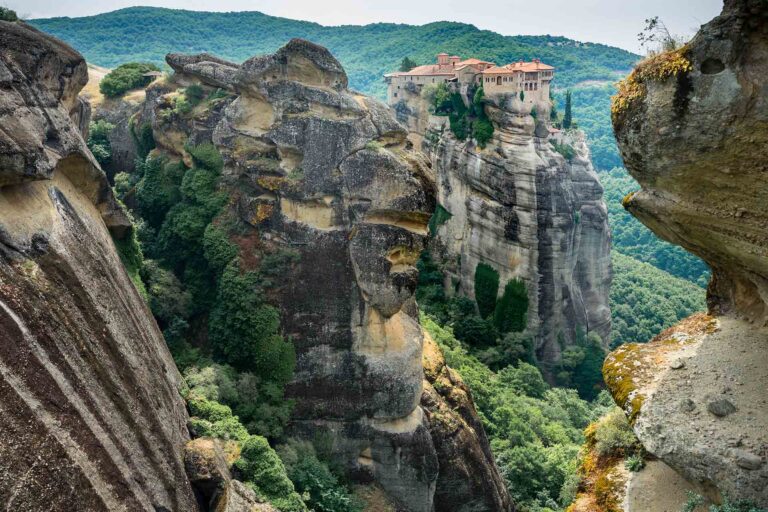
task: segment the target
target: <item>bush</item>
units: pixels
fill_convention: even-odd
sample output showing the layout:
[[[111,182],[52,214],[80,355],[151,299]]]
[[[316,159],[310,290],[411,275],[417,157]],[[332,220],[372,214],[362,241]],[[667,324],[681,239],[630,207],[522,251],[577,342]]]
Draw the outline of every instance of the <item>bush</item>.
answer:
[[[226,267],[238,254],[238,247],[230,241],[225,231],[219,227],[213,224],[209,224],[206,228],[203,237],[203,249],[206,260],[219,275]]]
[[[611,412],[597,423],[594,433],[595,449],[599,456],[603,457],[612,456],[624,456],[630,453],[633,453],[640,449],[640,445],[624,413],[618,408],[614,408]]]
[[[129,125],[129,131],[137,150],[137,156],[140,161],[145,161],[148,155],[156,146],[152,127],[150,123],[144,123],[137,129],[135,125],[135,120],[132,118]]]
[[[625,468],[629,471],[634,472],[638,472],[645,467],[645,462],[641,455],[632,455],[625,460]]]
[[[494,128],[490,120],[486,119],[478,119],[472,123],[472,135],[482,149],[485,147],[488,141],[492,139]]]
[[[487,264],[481,262],[476,266],[474,277],[474,289],[475,297],[481,318],[487,318],[495,311],[499,286],[499,274],[494,268]]]
[[[150,63],[142,63],[135,62],[131,63],[127,63],[117,67],[106,75],[99,84],[100,92],[110,98],[119,97],[129,90],[143,87],[150,84],[153,78],[142,76],[146,73],[152,71],[161,71],[158,67]]]
[[[104,120],[99,120],[90,123],[87,145],[100,165],[105,165],[111,159],[111,144],[109,138],[110,133],[114,129],[114,125]]]
[[[526,327],[527,322],[528,296],[525,284],[522,280],[516,278],[509,281],[505,286],[504,292],[501,298],[495,306],[494,315],[494,324],[501,333],[514,332],[522,332]]]
[[[314,446],[308,442],[303,442],[292,439],[276,450],[286,467],[287,473],[299,493],[303,495],[308,508],[317,512],[362,512],[362,505],[339,480],[326,463],[318,459]]]
[[[154,260],[147,260],[142,268],[141,275],[146,284],[150,308],[154,316],[164,325],[168,325],[175,317],[185,319],[189,316],[191,301],[191,294],[185,290],[178,278],[170,271],[163,268]]]
[[[139,165],[138,169],[143,175],[136,186],[136,199],[137,209],[150,226],[157,228],[162,225],[170,209],[181,201],[181,193],[180,188],[186,169],[182,162],[172,163],[160,158],[147,158],[145,162]]]
[[[188,146],[185,148],[192,158],[195,166],[209,170],[217,174],[220,173],[223,168],[223,158],[214,145],[209,143],[205,143],[197,146]]]
[[[262,495],[283,512],[302,512],[307,510],[301,498],[296,492],[293,484],[287,475],[285,467],[277,454],[269,445],[266,439],[260,436],[248,436],[243,443],[240,458],[235,462],[235,466],[242,475],[244,480],[253,485],[258,494]]]
[[[498,332],[492,322],[481,318],[475,315],[457,319],[454,324],[454,331],[456,338],[474,347],[488,347],[494,345],[498,337]]]
[[[575,150],[571,145],[567,144],[560,144],[553,141],[552,145],[555,151],[560,154],[569,162],[571,162],[575,156]]]
[[[196,84],[192,84],[184,89],[184,95],[189,102],[192,106],[196,106],[205,99],[206,95],[204,90],[201,86]]]
[[[18,21],[18,17],[15,11],[5,7],[0,6],[0,21],[14,22]]]

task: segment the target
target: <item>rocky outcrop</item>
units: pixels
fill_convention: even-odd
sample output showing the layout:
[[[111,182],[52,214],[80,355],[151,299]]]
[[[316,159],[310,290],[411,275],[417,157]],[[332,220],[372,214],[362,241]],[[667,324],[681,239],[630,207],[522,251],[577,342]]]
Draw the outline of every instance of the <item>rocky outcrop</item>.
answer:
[[[185,146],[212,142],[225,160],[221,183],[231,199],[228,212],[237,219],[244,259],[257,266],[264,252],[295,255],[295,262],[270,294],[270,301],[280,308],[282,331],[293,341],[297,354],[296,373],[286,392],[296,402],[290,427],[293,435],[330,442],[338,463],[359,483],[375,482],[401,510],[431,512],[437,489],[444,485],[438,476],[441,459],[430,433],[429,416],[419,404],[423,393],[422,349],[423,341],[414,295],[417,279],[415,264],[427,238],[427,224],[434,207],[433,183],[424,158],[406,148],[406,133],[384,105],[347,89],[347,76],[328,50],[303,40],[293,40],[274,54],[250,59],[238,67],[207,55],[191,56],[169,55],[167,61],[176,71],[171,89],[196,83],[208,89],[223,88],[231,94],[186,116],[172,114],[173,99],[180,91],[148,89],[148,113],[136,122],[151,122],[160,154],[189,161]],[[491,459],[484,470],[500,480]]]
[[[603,370],[613,395],[635,422],[635,431],[646,448],[718,502],[725,497],[749,500],[762,507],[768,506],[768,436],[768,407],[765,400],[768,370],[765,347],[768,336],[768,212],[764,204],[768,193],[768,79],[768,4],[755,0],[727,0],[722,14],[703,27],[690,43],[678,50],[655,56],[641,63],[622,85],[613,105],[613,119],[619,145],[629,171],[643,188],[625,199],[625,207],[660,236],[697,254],[712,267],[713,276],[707,292],[711,318],[693,316],[646,345],[625,345],[610,355]]]
[[[427,415],[431,434],[440,461],[439,473],[434,505],[436,511],[447,511],[466,512],[482,510],[502,511],[511,510],[513,506],[504,481],[496,469],[489,443],[477,413],[469,390],[457,372],[448,367],[439,347],[425,330],[423,359],[425,380],[421,403]]]
[[[495,128],[493,138],[483,150],[472,140],[458,141],[448,126],[447,117],[430,116],[421,146],[429,156],[436,176],[439,204],[451,215],[437,230],[438,251],[449,273],[448,288],[473,298],[475,270],[480,263],[491,265],[500,275],[499,295],[503,293],[505,283],[517,278],[525,284],[528,296],[527,331],[534,337],[536,356],[546,370],[559,362],[562,349],[576,342],[577,332],[598,334],[607,347],[611,325],[608,295],[611,281],[610,238],[606,208],[602,200],[603,190],[592,166],[584,134],[575,130],[551,135],[547,125],[530,115],[533,106],[521,103],[517,98],[488,96],[485,109]],[[428,110],[419,94],[413,94],[394,107],[403,120],[417,134],[423,124],[423,114]],[[539,118],[547,118],[550,107],[548,103],[535,104]],[[574,150],[568,159],[556,151],[554,144]]]
[[[58,510],[196,510],[196,502],[183,468],[182,451],[188,438],[186,409],[178,391],[181,380],[152,316],[124,270],[111,237],[124,238],[130,234],[130,222],[113,197],[105,177],[85,145],[81,131],[87,124],[87,108],[76,97],[88,78],[84,59],[68,46],[23,24],[0,22],[0,410],[0,502],[9,510],[41,511]]]

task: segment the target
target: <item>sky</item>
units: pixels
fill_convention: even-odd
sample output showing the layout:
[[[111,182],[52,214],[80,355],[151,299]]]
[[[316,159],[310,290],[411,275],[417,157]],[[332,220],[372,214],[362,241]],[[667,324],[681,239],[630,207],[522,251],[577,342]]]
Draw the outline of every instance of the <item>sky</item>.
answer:
[[[260,11],[270,15],[317,22],[324,25],[365,24],[379,22],[422,24],[437,21],[460,21],[506,35],[559,35],[586,42],[598,42],[640,53],[637,35],[643,28],[645,18],[659,16],[674,35],[691,36],[702,25],[718,14],[723,0],[485,0],[481,8],[477,2],[462,0],[86,0],[0,0],[0,5],[5,5],[17,11],[19,15],[29,18],[64,16],[86,16],[136,5],[146,5],[205,11]],[[538,6],[538,12],[532,12],[532,6]]]

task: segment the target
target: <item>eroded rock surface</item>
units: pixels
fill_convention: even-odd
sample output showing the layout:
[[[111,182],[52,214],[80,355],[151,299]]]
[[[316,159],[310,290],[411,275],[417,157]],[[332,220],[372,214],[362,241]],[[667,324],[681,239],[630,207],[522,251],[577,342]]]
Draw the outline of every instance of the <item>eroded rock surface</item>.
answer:
[[[196,510],[197,506],[184,470],[182,452],[188,437],[185,405],[178,392],[181,380],[150,312],[127,276],[110,236],[126,237],[132,227],[113,197],[105,177],[85,145],[81,131],[87,124],[87,109],[76,96],[88,78],[84,59],[68,46],[21,23],[0,22],[0,483],[0,502],[9,510],[40,511],[63,510]]]
[[[431,435],[428,417],[420,405],[423,389],[422,351],[423,341],[414,295],[417,279],[415,263],[427,237],[427,223],[434,208],[433,184],[424,158],[405,147],[406,132],[384,105],[347,89],[347,76],[328,50],[303,40],[293,40],[271,56],[255,57],[238,66],[207,55],[191,56],[168,55],[169,64],[177,71],[171,82],[148,88],[148,106],[137,122],[152,124],[160,155],[188,161],[185,145],[212,142],[224,158],[222,185],[231,198],[229,207],[241,224],[242,240],[249,244],[243,259],[258,261],[264,251],[293,251],[298,257],[269,299],[280,308],[282,329],[297,349],[297,368],[286,393],[296,401],[290,428],[294,435],[330,441],[334,455],[352,478],[361,483],[374,482],[403,510],[429,512],[433,508],[435,489],[443,486],[438,476],[441,460]],[[185,117],[168,113],[177,88],[193,84],[230,91],[228,96]],[[499,477],[491,459],[487,470]]]
[[[765,396],[768,374],[766,354],[768,310],[768,124],[768,4],[758,0],[726,0],[722,14],[708,24],[682,49],[644,61],[622,86],[613,106],[614,127],[627,168],[643,188],[625,199],[625,207],[660,236],[681,245],[706,260],[714,275],[707,291],[711,318],[691,317],[645,346],[631,345],[620,348],[607,358],[604,374],[614,396],[635,422],[635,431],[645,447],[719,503],[725,495],[751,501],[764,508],[768,503],[767,437],[768,411]]]
[[[512,279],[522,279],[528,294],[527,332],[534,336],[537,359],[548,366],[559,362],[562,349],[576,342],[577,332],[598,334],[606,346],[609,340],[611,321],[608,299],[611,280],[610,252],[611,242],[602,187],[590,161],[589,151],[583,133],[576,131],[551,135],[547,126],[530,115],[532,107],[510,97],[487,96],[485,109],[495,128],[493,138],[483,150],[472,141],[464,142],[457,140],[448,126],[447,117],[429,116],[427,106],[416,90],[394,106],[400,119],[408,125],[415,143],[420,143],[429,156],[436,176],[438,201],[452,216],[436,230],[441,255],[451,278],[451,285],[458,283],[458,292],[473,298],[475,269],[481,262],[490,265],[500,274],[499,295],[503,293],[505,284]],[[574,156],[568,161],[554,149],[553,142],[574,148]],[[535,105],[539,118],[548,118],[550,105],[546,102]]]

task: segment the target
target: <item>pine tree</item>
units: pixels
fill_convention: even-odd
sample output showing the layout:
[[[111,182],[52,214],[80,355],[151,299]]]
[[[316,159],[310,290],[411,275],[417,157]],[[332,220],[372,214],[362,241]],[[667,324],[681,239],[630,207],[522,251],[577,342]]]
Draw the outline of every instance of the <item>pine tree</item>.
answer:
[[[565,100],[565,112],[562,124],[563,129],[570,129],[572,125],[572,98],[571,91],[567,89]]]

